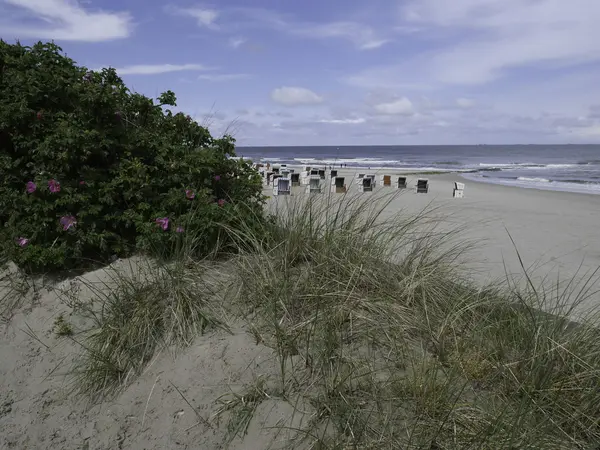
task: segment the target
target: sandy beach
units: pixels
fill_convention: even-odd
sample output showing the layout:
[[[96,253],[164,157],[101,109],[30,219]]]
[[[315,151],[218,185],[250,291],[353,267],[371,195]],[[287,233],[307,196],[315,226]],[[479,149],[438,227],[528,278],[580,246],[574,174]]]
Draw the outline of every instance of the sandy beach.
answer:
[[[415,214],[427,208],[434,208],[448,225],[466,226],[463,238],[477,241],[476,250],[472,255],[470,273],[477,282],[484,283],[505,280],[508,274],[511,279],[523,278],[523,271],[519,259],[519,255],[534,283],[542,283],[549,288],[556,287],[558,279],[564,285],[574,278],[580,283],[585,282],[600,265],[600,195],[572,193],[497,185],[467,180],[458,173],[428,174],[418,175],[396,170],[370,170],[338,169],[338,176],[345,177],[349,195],[357,195],[379,197],[386,193],[393,195],[394,187],[381,187],[380,175],[391,175],[393,180],[400,176],[407,176],[408,188],[391,201],[383,215],[391,216],[401,210],[408,214]],[[372,193],[359,193],[354,181],[357,173],[376,174],[377,184]],[[419,177],[429,179],[429,193],[416,195],[414,188]],[[465,183],[464,198],[452,198],[454,182]],[[594,293],[585,303],[585,309],[600,305],[600,295]],[[292,197],[306,196],[304,186],[293,188]],[[341,194],[329,194],[330,180],[326,178],[324,191],[328,196]],[[273,203],[286,201],[283,196],[272,198]],[[266,186],[264,193],[272,197],[272,188]]]

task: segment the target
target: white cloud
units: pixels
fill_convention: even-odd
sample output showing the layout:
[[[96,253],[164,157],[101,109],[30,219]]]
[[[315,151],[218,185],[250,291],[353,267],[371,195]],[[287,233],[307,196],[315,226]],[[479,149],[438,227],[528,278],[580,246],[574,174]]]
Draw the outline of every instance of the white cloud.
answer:
[[[240,74],[207,74],[199,75],[197,79],[203,80],[217,82],[231,81],[251,78],[251,74],[238,73]]]
[[[245,38],[241,37],[233,37],[229,39],[229,45],[233,48],[237,49],[238,48],[247,42],[247,41]]]
[[[366,50],[379,48],[389,42],[389,40],[381,37],[371,28],[363,24],[352,22],[334,22],[330,23],[318,24],[311,23],[285,24],[289,33],[310,38],[340,38],[348,40],[354,43],[357,48]]]
[[[185,71],[196,71],[211,70],[211,68],[198,64],[183,64],[179,65],[167,64],[157,65],[133,65],[115,69],[119,75],[149,75]]]
[[[230,30],[251,29],[269,29],[296,36],[313,39],[343,39],[353,43],[357,48],[366,50],[379,48],[390,41],[389,37],[383,35],[378,31],[366,24],[349,21],[337,21],[325,23],[305,22],[296,20],[292,17],[266,9],[249,7],[234,7],[216,11],[210,10],[214,15],[213,21],[218,17],[228,23],[221,28]],[[230,43],[235,49],[246,41],[239,38],[231,38]],[[189,9],[176,9],[179,14],[183,13],[189,16],[194,16]]]
[[[334,124],[362,124],[366,122],[366,118],[356,118],[352,119],[322,119],[318,121],[319,123]]]
[[[300,87],[282,87],[274,89],[271,93],[271,99],[277,103],[287,106],[310,105],[318,104],[323,102],[323,98],[312,91],[308,89]]]
[[[4,11],[3,17],[0,21],[0,32],[5,39],[12,35],[18,38],[28,38],[51,39],[70,41],[99,42],[129,37],[133,28],[133,24],[130,14],[126,12],[88,11],[75,0],[4,0],[4,3],[21,10],[19,14],[26,13],[30,18],[34,18],[40,21],[37,25],[21,23],[17,23],[16,14],[13,18],[10,12]]]
[[[471,99],[465,98],[458,98],[456,101],[457,106],[464,109],[468,109],[473,107],[474,105],[475,107],[475,101]]]
[[[600,2],[596,0],[504,0],[407,0],[401,4],[396,31],[411,42],[411,47],[420,49],[397,63],[372,67],[344,77],[344,81],[352,85],[372,88],[384,86],[407,89],[432,90],[451,85],[483,85],[511,75],[516,70],[528,71],[518,78],[527,81],[532,69],[551,73],[552,69],[574,67],[583,63],[600,62],[600,29],[597,25],[600,14]]]
[[[446,38],[437,49],[419,60],[424,64],[426,74],[436,80],[444,83],[471,84],[485,83],[500,77],[509,69],[534,65],[568,65],[600,60],[600,29],[597,25],[600,14],[600,3],[596,0],[572,0],[566,4],[563,0],[455,0],[451,2],[444,0],[413,0],[402,8],[402,16],[405,24],[423,26],[425,34],[434,30],[445,30],[453,34],[450,39]]]
[[[413,105],[411,101],[405,97],[389,102],[381,103],[374,106],[375,111],[381,114],[390,115],[412,115],[414,111]]]
[[[198,7],[182,8],[172,6],[168,6],[165,8],[167,12],[175,15],[186,16],[196,19],[198,26],[211,29],[219,29],[215,22],[220,15],[219,12],[213,9],[203,8]]]

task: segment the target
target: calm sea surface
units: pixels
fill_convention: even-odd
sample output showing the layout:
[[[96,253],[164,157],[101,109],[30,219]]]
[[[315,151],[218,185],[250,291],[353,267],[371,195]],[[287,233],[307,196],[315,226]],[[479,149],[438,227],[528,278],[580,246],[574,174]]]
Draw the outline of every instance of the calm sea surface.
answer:
[[[334,165],[345,164],[349,167],[378,169],[387,167],[423,171],[462,171],[465,178],[492,183],[503,184],[521,187],[600,194],[600,145],[517,145],[505,146],[484,145],[480,146],[403,146],[277,147],[237,147],[237,156],[251,159],[256,162],[265,162],[291,164]]]

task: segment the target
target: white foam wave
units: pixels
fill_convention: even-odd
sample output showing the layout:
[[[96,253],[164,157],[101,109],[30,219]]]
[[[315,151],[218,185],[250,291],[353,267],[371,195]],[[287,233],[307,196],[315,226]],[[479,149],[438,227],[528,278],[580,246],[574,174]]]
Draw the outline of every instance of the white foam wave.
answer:
[[[372,166],[377,164],[382,165],[387,165],[396,164],[400,165],[402,162],[398,160],[383,160],[379,158],[347,158],[331,159],[309,158],[294,158],[293,160],[299,163],[304,164],[320,164],[325,165],[342,164],[361,165]]]
[[[518,181],[535,182],[542,182],[547,183],[552,182],[548,179],[536,177],[518,177],[517,179]]]
[[[524,188],[579,193],[600,195],[600,184],[594,183],[586,184],[555,181],[551,181],[541,178],[533,178],[521,177],[517,179],[486,177],[481,174],[466,173],[468,174],[462,174],[462,177],[475,181],[483,182],[491,184],[496,184]]]
[[[479,163],[479,167],[492,168],[499,168],[522,167],[535,166],[535,164],[533,163]]]

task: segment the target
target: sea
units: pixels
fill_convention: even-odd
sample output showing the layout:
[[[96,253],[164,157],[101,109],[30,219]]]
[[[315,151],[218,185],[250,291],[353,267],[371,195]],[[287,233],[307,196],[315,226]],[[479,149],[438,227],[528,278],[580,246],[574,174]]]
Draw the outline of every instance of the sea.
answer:
[[[257,162],[266,162],[293,165],[336,166],[345,165],[349,168],[364,169],[383,169],[388,168],[430,172],[460,172],[464,178],[483,182],[527,188],[575,192],[593,194],[600,194],[600,145],[475,145],[471,146],[354,146],[240,147],[236,149],[237,156]]]

